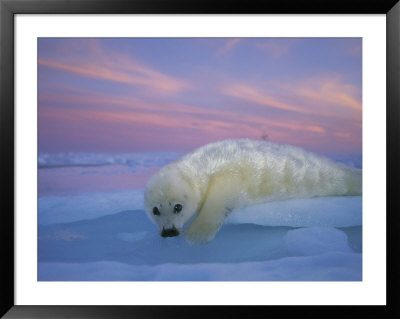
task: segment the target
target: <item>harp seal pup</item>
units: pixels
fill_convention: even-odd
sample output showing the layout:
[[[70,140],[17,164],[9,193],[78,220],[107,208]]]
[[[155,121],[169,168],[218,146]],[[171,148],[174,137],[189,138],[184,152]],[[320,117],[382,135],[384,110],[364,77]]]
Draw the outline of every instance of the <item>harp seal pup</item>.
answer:
[[[203,146],[162,168],[148,180],[145,191],[145,208],[148,216],[158,227],[161,236],[166,237],[177,236],[182,230],[185,223],[192,220],[184,232],[186,240],[192,243],[204,243],[212,240],[231,211],[239,207],[270,201],[321,196],[362,195],[362,170],[351,168],[326,158],[289,145],[280,145],[269,142],[244,139],[237,140],[225,140]]]

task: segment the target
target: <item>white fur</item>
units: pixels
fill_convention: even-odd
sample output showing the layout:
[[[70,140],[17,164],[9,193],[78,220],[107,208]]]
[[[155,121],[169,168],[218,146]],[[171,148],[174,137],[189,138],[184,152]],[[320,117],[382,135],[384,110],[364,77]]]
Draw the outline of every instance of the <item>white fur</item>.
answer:
[[[164,228],[175,227],[180,231],[186,222],[199,213],[194,220],[185,231],[185,236],[188,241],[195,243],[206,242],[213,239],[226,217],[233,209],[243,206],[269,201],[303,197],[353,195],[360,195],[362,191],[362,175],[361,170],[351,168],[289,145],[279,145],[268,142],[241,139],[237,140],[226,140],[206,145],[184,156],[180,159],[167,165],[150,178],[146,186],[145,195],[145,205],[146,211],[151,220],[158,226],[160,231]],[[174,204],[180,204],[184,207],[180,213],[173,213]],[[160,210],[160,216],[154,216],[153,211],[154,206]]]

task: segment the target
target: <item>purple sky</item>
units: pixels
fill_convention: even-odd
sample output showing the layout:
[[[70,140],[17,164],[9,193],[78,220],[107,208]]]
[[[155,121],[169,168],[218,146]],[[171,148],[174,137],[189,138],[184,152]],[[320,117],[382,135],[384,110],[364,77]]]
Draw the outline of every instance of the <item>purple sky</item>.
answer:
[[[39,152],[147,152],[170,151],[183,152],[213,141],[229,138],[267,139],[274,142],[292,144],[320,153],[362,153],[362,38],[123,38],[95,39],[79,38],[40,38],[38,51],[39,107]]]

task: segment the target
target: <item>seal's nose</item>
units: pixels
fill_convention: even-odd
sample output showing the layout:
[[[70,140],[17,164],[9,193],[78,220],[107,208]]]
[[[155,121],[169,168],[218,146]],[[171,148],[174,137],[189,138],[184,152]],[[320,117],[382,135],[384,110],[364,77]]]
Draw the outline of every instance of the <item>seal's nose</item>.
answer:
[[[179,231],[174,227],[169,229],[164,229],[164,227],[161,233],[161,236],[164,237],[172,237],[177,236],[179,235]]]

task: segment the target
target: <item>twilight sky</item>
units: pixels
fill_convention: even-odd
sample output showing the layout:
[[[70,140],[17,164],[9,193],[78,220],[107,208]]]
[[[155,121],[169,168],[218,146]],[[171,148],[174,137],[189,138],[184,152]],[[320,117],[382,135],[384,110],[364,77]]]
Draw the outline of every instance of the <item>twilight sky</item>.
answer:
[[[319,153],[362,153],[362,38],[103,38],[40,38],[38,53],[38,135],[40,152],[153,152],[166,151],[185,152],[210,142],[230,138],[267,139],[274,142],[296,145]]]

